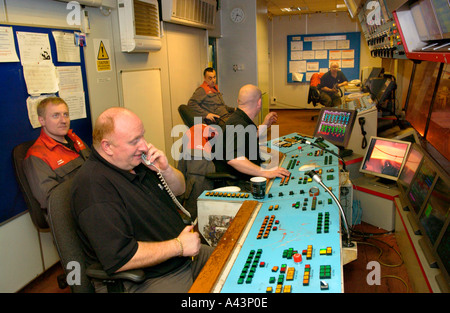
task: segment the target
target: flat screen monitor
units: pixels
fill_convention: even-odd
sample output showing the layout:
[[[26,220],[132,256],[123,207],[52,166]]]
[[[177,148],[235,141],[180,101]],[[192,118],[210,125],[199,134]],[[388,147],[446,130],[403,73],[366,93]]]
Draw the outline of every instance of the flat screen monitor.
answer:
[[[430,161],[425,157],[421,164],[415,177],[411,184],[407,194],[407,197],[412,207],[414,212],[418,215],[421,210],[422,206],[423,206],[428,195],[435,178],[436,172]]]
[[[419,220],[421,225],[425,231],[427,236],[430,241],[431,245],[435,244],[446,222],[448,216],[450,212],[449,206],[450,200],[450,196],[449,191],[450,185],[444,181],[443,177],[439,177],[436,182],[427,201],[425,206],[420,215]]]
[[[361,165],[360,172],[373,175],[379,177],[379,182],[388,184],[397,181],[404,166],[405,165],[408,153],[411,143],[403,141],[378,137],[371,137],[363,160]]]
[[[405,165],[402,170],[399,177],[398,182],[406,188],[408,188],[411,183],[412,180],[416,171],[420,164],[420,163],[424,156],[417,144],[413,144],[408,154]]]
[[[447,226],[442,238],[437,245],[436,252],[438,256],[438,262],[440,270],[444,273],[445,273],[445,277],[448,283],[448,281],[450,281],[450,247],[450,227]]]
[[[314,133],[314,137],[321,137],[333,144],[341,148],[346,148],[348,144],[352,131],[355,121],[356,115],[356,111],[354,110],[345,109],[329,107],[325,107],[321,109],[319,114],[318,121],[316,125]]]

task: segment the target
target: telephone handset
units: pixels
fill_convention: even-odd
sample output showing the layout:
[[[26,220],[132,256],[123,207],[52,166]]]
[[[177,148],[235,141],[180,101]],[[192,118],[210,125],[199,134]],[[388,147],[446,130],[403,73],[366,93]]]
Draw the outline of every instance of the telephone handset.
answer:
[[[148,160],[145,153],[143,153],[141,157],[144,163],[149,166],[152,166],[157,169],[157,175],[159,178],[164,188],[168,193],[172,200],[182,212],[190,218],[191,218],[191,216],[190,212],[185,209],[179,202],[175,195],[173,193],[168,185],[165,180],[159,168],[154,164]],[[197,219],[191,224],[194,225],[197,223]]]

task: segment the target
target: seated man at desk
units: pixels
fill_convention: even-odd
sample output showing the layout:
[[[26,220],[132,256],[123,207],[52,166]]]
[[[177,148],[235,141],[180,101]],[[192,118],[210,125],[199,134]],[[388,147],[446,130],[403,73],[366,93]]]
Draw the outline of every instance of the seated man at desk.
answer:
[[[98,117],[93,132],[93,147],[91,155],[76,175],[72,187],[72,211],[89,264],[100,262],[108,274],[127,270],[140,268],[144,270],[147,280],[140,284],[124,282],[126,292],[187,292],[214,248],[200,244],[199,234],[193,231],[193,225],[186,226],[173,199],[174,196],[182,194],[186,188],[183,175],[169,164],[166,155],[144,139],[144,126],[138,116],[125,108],[109,108]],[[100,292],[106,287],[96,282],[96,291]],[[143,154],[151,164],[144,164],[142,158]]]
[[[204,123],[209,124],[216,124],[222,126],[231,113],[235,111],[235,108],[229,107],[225,105],[222,95],[216,84],[216,72],[213,68],[209,67],[204,70],[204,82],[197,88],[188,102],[188,106],[192,111],[194,116],[201,116]]]
[[[267,114],[259,130],[253,121],[260,111],[262,106],[261,91],[258,87],[248,84],[241,88],[238,95],[238,107],[234,113],[229,117],[223,129],[223,137],[224,141],[223,146],[224,151],[223,156],[223,160],[215,160],[216,170],[219,172],[228,172],[239,178],[238,185],[245,190],[250,190],[250,185],[249,181],[251,177],[260,176],[269,179],[277,177],[283,177],[291,175],[289,171],[281,167],[265,168],[260,165],[264,162],[260,156],[259,137],[261,133],[277,121],[277,114],[274,112]]]
[[[24,160],[24,171],[33,194],[43,209],[47,209],[47,202],[51,192],[57,185],[74,176],[77,171],[88,157],[91,151],[76,134],[70,128],[70,123],[69,110],[65,101],[58,97],[47,97],[38,104],[37,110],[38,119],[42,127],[40,135],[36,141],[29,149]]]
[[[330,66],[330,70],[322,76],[320,82],[319,86],[320,94],[320,103],[327,107],[333,107],[337,106],[341,104],[341,98],[339,88],[347,85],[348,81],[344,74],[339,69],[339,64],[336,62],[332,62]]]

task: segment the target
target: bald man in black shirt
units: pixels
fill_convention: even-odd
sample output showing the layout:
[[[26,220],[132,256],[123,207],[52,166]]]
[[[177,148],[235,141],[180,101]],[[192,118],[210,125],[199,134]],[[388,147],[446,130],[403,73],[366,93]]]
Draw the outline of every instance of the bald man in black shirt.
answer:
[[[108,274],[133,269],[140,268],[144,270],[147,280],[140,284],[124,282],[126,292],[187,292],[212,251],[212,247],[201,245],[198,232],[192,232],[193,225],[186,226],[175,204],[161,182],[156,172],[160,173],[174,194],[179,195],[185,191],[184,176],[169,164],[164,153],[145,141],[142,121],[132,112],[123,108],[111,108],[102,113],[97,120],[93,132],[93,149],[90,157],[80,169],[73,181],[72,192],[72,212],[78,227],[78,233],[88,258],[88,264],[99,262]],[[141,158],[144,153],[152,165],[145,165]],[[96,284],[96,292],[102,291],[103,286]]]

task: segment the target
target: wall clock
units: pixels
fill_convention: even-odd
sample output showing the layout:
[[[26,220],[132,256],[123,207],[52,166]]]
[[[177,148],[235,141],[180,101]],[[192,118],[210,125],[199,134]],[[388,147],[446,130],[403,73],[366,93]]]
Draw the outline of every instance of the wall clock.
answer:
[[[245,17],[245,13],[243,9],[237,7],[231,10],[230,16],[231,20],[235,23],[240,23],[244,21]]]

